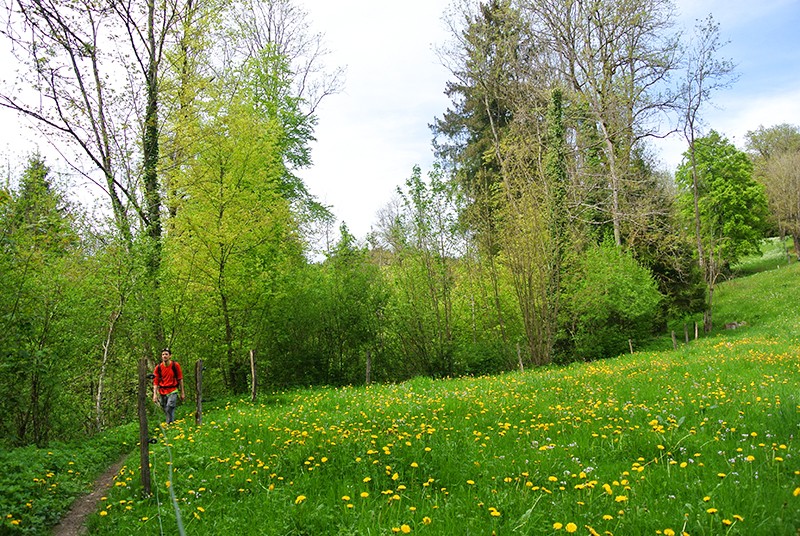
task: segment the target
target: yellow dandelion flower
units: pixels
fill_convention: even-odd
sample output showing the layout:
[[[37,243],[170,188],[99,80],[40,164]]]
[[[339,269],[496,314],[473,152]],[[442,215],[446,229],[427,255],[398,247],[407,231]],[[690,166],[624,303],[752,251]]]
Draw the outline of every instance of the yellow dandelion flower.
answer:
[[[98,514],[101,516],[106,516],[108,515],[108,511],[104,510],[103,510]]]
[[[569,522],[565,527],[566,532],[570,533],[574,533],[576,532],[578,527],[575,523]]]
[[[424,525],[429,525],[432,523],[432,519],[431,518],[426,516],[427,517],[423,517],[422,521]]]
[[[197,510],[201,512],[205,512],[205,510],[202,506],[198,506],[197,509]]]
[[[603,516],[603,520],[608,521],[613,519],[613,516],[607,514]]]
[[[708,514],[713,514],[719,511],[715,508],[711,507],[706,510]]]
[[[467,484],[469,485],[473,485],[476,483],[472,480],[467,480]]]
[[[663,532],[664,536],[675,536],[675,533],[673,529],[669,528],[663,530]]]
[[[628,498],[629,497],[620,495],[615,498],[615,502],[624,502],[628,500]]]
[[[736,514],[733,516],[737,521],[742,522],[744,521],[744,518],[740,515]]]
[[[797,487],[793,492],[793,496],[796,497],[800,496],[800,487]]]
[[[371,477],[366,477],[361,481],[364,483],[368,483],[372,480]]]
[[[402,524],[404,525],[401,525],[400,530],[403,534],[409,534],[411,531],[412,530],[410,526],[406,524]]]
[[[369,493],[367,492],[361,492],[360,496],[361,498],[365,498],[369,497]]]
[[[704,502],[707,502],[711,500],[710,496],[705,496],[703,499]]]
[[[727,526],[731,526],[733,523],[731,520],[727,519],[723,519],[722,521],[723,525]]]
[[[306,500],[307,498],[306,496],[302,495],[298,495],[295,501],[295,504],[300,504]]]
[[[345,495],[341,498],[344,502],[350,501],[351,498],[349,496]]]
[[[562,523],[558,522],[555,522],[553,525],[553,529],[558,530],[559,530],[563,527]]]

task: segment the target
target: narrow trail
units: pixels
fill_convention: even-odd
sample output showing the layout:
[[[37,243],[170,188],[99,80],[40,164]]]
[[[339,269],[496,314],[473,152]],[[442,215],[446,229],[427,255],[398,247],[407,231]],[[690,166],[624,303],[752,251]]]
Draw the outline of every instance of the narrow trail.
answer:
[[[86,519],[89,515],[97,510],[101,498],[113,484],[114,476],[120,471],[128,455],[125,455],[103,473],[94,483],[94,490],[90,493],[76,499],[70,509],[53,529],[52,536],[76,536],[85,534],[87,530],[85,524]]]

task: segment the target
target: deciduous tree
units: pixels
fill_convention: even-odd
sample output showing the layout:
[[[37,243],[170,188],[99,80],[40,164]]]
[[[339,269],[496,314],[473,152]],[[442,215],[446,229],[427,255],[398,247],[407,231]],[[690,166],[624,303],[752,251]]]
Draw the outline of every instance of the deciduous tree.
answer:
[[[713,297],[718,278],[743,255],[760,251],[760,244],[767,221],[767,205],[763,187],[752,178],[753,166],[746,154],[735,147],[731,142],[712,130],[709,135],[695,140],[693,150],[686,150],[683,161],[676,174],[676,179],[683,190],[680,201],[687,221],[699,221],[701,246],[705,254],[704,269],[708,289],[707,312],[705,319],[705,329],[709,332],[713,328],[712,319]]]

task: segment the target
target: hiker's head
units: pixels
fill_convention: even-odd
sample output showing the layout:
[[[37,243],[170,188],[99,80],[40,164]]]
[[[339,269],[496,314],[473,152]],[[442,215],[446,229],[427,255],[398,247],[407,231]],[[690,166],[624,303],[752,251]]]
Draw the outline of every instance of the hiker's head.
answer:
[[[166,361],[170,360],[171,356],[171,352],[169,348],[164,348],[161,353],[161,357],[162,361]]]

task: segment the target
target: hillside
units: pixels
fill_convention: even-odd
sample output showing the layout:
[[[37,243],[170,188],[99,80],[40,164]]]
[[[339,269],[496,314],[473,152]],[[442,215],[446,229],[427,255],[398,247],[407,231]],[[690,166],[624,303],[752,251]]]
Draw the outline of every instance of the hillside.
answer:
[[[800,455],[797,439],[800,404],[800,321],[796,299],[800,292],[799,264],[794,264],[729,281],[719,287],[716,323],[746,322],[739,330],[716,329],[712,336],[681,344],[677,351],[641,352],[609,360],[486,377],[436,381],[420,379],[396,385],[294,391],[263,396],[257,404],[237,400],[206,413],[203,427],[194,427],[188,405],[181,408],[185,418],[166,430],[151,449],[155,495],[141,499],[136,453],[121,471],[100,512],[90,520],[91,534],[177,534],[178,512],[186,534],[562,534],[732,534],[795,535],[800,523]],[[31,512],[40,512],[50,490],[67,486],[75,476],[65,471],[36,474],[34,488],[26,493],[28,482],[3,495],[4,534],[38,533]],[[30,459],[44,455],[28,449]]]

